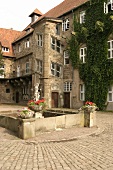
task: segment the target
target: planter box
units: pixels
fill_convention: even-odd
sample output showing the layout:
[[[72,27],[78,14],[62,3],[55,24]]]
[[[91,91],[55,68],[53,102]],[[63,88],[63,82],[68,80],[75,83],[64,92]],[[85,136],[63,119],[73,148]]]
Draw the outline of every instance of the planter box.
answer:
[[[35,137],[35,119],[33,118],[29,118],[31,119],[19,119],[19,124],[18,133],[18,137],[22,139],[28,139],[34,137]]]

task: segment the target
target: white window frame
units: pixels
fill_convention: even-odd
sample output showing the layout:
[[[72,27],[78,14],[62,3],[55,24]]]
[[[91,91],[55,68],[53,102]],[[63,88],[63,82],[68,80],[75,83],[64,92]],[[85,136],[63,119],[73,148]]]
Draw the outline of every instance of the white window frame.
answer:
[[[85,101],[85,84],[80,84],[80,99],[81,101]]]
[[[85,63],[86,61],[87,48],[88,47],[82,47],[84,48],[80,48],[80,59],[82,63]]]
[[[60,40],[56,40],[56,51],[60,53],[61,51],[61,47]]]
[[[62,76],[61,75],[61,68],[60,64],[54,63],[55,62],[51,62],[51,75],[58,77]]]
[[[111,10],[113,10],[113,0],[108,0],[108,2],[106,4],[104,1],[104,13],[107,14],[109,12],[108,7],[111,3]]]
[[[72,89],[72,82],[65,82],[64,85],[64,92],[70,92]]]
[[[55,39],[57,38],[51,37],[51,47],[54,51],[55,50],[60,53],[61,51],[61,44],[60,40]]]
[[[64,65],[68,65],[69,63],[69,55],[68,51],[64,51]]]
[[[28,38],[25,42],[25,48],[29,48],[30,46],[30,40]]]
[[[22,90],[23,88],[22,93],[23,100],[28,100],[28,88],[25,86],[23,86]]]
[[[62,31],[66,31],[69,30],[70,23],[69,18],[65,19],[64,19],[62,23]]]
[[[43,45],[43,35],[42,34],[38,34],[37,37],[38,41],[37,39],[38,43],[37,41],[38,46],[42,47]]]
[[[2,45],[2,52],[9,52],[9,48],[7,47],[3,47]]]
[[[113,58],[113,40],[108,41],[109,45],[108,43],[108,59],[109,59]]]
[[[29,73],[29,70],[30,66],[29,68],[29,62],[26,62],[26,73]]]
[[[58,64],[56,64],[56,76],[59,77],[60,77],[61,73],[61,66]]]
[[[37,71],[40,73],[42,73],[42,61],[41,60],[37,60]]]
[[[113,85],[111,85],[108,90],[108,97],[107,98],[108,102],[113,102]]]
[[[55,38],[53,37],[51,37],[51,47],[54,51],[55,50],[56,42]]]
[[[85,23],[85,11],[81,11],[80,14],[80,24]]]

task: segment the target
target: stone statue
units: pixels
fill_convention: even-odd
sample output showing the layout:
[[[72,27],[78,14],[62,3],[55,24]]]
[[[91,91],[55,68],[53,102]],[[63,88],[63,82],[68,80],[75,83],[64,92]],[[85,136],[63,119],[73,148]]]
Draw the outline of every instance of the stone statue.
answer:
[[[36,83],[35,88],[35,99],[36,101],[39,100],[40,96],[39,89],[39,83]]]

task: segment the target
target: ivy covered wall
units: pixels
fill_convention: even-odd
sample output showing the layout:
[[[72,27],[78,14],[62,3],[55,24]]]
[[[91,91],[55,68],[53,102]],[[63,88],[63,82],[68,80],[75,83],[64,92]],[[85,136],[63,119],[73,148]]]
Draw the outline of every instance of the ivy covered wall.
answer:
[[[79,70],[80,77],[83,81],[85,85],[85,101],[91,101],[97,104],[97,105],[101,110],[105,109],[106,105],[108,89],[109,87],[113,82],[113,59],[108,59],[108,42],[107,42],[110,35],[113,31],[113,11],[111,11],[107,14],[104,13],[104,2],[108,2],[105,0],[91,0],[87,5],[86,13],[85,18],[85,23],[81,24],[77,21],[77,17],[75,14],[74,21],[74,31],[69,42],[69,48],[68,48],[73,67]],[[82,44],[86,44],[87,50],[86,62],[82,64],[79,58],[79,48],[80,48]]]

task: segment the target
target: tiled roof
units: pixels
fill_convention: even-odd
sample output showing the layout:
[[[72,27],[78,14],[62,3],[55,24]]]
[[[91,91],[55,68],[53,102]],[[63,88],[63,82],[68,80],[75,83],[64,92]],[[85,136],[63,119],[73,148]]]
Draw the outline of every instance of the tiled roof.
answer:
[[[90,0],[64,0],[64,1],[55,7],[48,11],[45,15],[47,17],[59,17],[68,12],[75,8],[76,8],[85,3],[89,1]]]
[[[89,1],[90,0],[64,0],[64,1],[55,7],[50,10],[46,13],[40,17],[39,18],[36,22],[32,23],[34,24],[41,20],[42,19],[48,17],[56,18],[61,16],[74,9]]]
[[[37,14],[41,16],[44,15],[36,8],[29,16],[29,17],[33,15],[33,14]]]
[[[41,16],[34,22],[30,24],[23,30],[21,35],[19,36],[17,40],[19,40],[25,36],[26,36],[26,34],[25,30],[27,30],[27,28],[32,26],[34,24],[38,22],[42,19],[47,17],[48,18],[55,18],[59,17],[75,8],[76,8],[85,3],[89,1],[90,0],[64,0],[64,1],[55,7],[50,10],[46,13],[42,15],[42,13],[37,9],[33,10],[35,11],[33,12],[28,16],[30,16],[34,13],[41,13],[42,16]]]
[[[9,52],[3,52],[4,57],[5,56],[8,56],[13,57],[13,52],[11,43],[15,40],[13,39],[15,39],[19,36],[21,32],[19,31],[14,30],[10,29],[0,28],[0,41],[2,46],[4,47],[8,47],[9,48]]]

